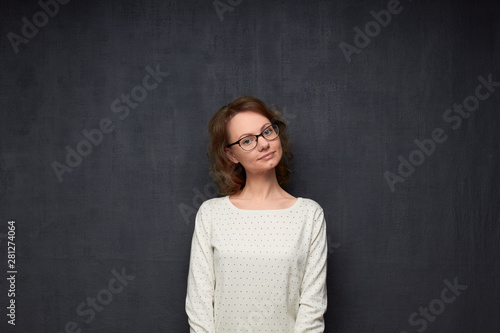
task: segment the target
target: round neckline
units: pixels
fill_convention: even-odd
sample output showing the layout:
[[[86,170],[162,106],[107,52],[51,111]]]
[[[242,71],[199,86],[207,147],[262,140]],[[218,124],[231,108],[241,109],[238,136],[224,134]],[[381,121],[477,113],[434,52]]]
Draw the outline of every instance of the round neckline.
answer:
[[[229,198],[229,195],[228,195],[225,197],[228,204],[234,209],[239,211],[250,212],[266,212],[281,211],[285,211],[293,209],[294,207],[298,205],[299,201],[303,200],[302,199],[302,197],[297,197],[297,199],[293,205],[289,207],[285,208],[275,209],[261,209],[257,210],[251,209],[245,209],[239,208],[234,205]]]

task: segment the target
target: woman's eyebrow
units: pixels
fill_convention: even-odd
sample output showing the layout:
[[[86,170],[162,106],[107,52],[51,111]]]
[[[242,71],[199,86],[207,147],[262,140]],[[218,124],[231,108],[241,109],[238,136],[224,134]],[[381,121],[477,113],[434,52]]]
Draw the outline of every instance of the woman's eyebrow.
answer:
[[[250,133],[246,133],[239,136],[241,137],[237,138],[239,139],[245,136],[252,135],[257,135],[255,134]],[[272,124],[269,122],[265,124],[261,127],[260,131],[261,131],[266,127]]]

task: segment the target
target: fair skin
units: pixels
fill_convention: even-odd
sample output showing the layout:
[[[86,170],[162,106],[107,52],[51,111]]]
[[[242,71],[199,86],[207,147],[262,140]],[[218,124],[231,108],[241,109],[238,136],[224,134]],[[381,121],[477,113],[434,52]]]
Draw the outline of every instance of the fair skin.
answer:
[[[246,182],[244,188],[235,194],[229,197],[230,201],[238,208],[243,209],[256,210],[279,209],[289,208],[295,203],[297,199],[282,189],[278,183],[276,175],[275,169],[282,157],[282,149],[279,137],[273,140],[269,141],[260,136],[256,147],[250,151],[245,151],[237,144],[225,149],[226,155],[233,163],[241,163],[245,170],[246,174]],[[248,135],[256,135],[261,133],[271,122],[264,116],[258,113],[251,111],[245,111],[237,114],[228,122],[227,126],[229,142],[232,143]]]

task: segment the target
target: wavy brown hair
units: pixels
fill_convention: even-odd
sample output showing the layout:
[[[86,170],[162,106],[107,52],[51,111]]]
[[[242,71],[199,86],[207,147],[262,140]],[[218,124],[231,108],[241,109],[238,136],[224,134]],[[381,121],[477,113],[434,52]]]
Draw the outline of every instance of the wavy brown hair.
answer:
[[[246,180],[246,173],[240,162],[236,164],[229,160],[224,150],[225,147],[229,144],[228,139],[227,123],[238,113],[246,111],[254,111],[266,117],[271,123],[279,125],[279,133],[282,149],[282,157],[275,170],[279,186],[287,185],[292,171],[287,167],[293,157],[289,145],[289,139],[285,122],[277,107],[270,109],[260,100],[251,96],[241,96],[217,111],[208,124],[208,130],[212,140],[209,142],[207,154],[211,165],[210,170],[219,190],[219,194],[224,195],[232,195],[244,188]]]

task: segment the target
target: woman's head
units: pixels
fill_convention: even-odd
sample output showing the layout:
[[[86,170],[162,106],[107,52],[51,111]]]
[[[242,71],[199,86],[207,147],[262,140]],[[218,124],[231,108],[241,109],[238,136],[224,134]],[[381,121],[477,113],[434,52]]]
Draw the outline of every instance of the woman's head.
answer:
[[[208,154],[211,161],[211,170],[213,174],[221,195],[230,195],[236,193],[245,186],[246,178],[246,172],[257,172],[271,167],[275,170],[278,183],[282,186],[288,182],[291,172],[288,165],[293,156],[289,149],[289,141],[285,123],[277,110],[272,111],[259,99],[249,96],[242,96],[220,109],[212,118],[209,123],[208,128],[211,139],[209,146]],[[239,144],[234,142],[249,143],[249,140],[239,141],[248,135],[258,135],[255,148]],[[275,128],[279,132],[279,136],[273,140]],[[265,154],[271,155],[262,159]],[[279,128],[271,127],[275,125]]]

